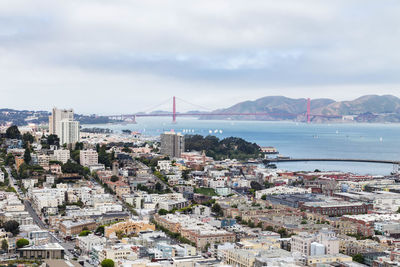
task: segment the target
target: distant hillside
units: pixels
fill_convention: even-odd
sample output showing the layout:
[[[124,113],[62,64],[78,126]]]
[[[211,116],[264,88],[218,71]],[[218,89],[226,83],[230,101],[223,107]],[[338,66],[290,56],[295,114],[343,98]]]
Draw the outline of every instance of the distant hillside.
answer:
[[[300,114],[305,114],[307,109],[307,99],[303,98],[299,99],[294,99],[282,96],[268,96],[252,101],[247,101],[236,104],[228,108],[216,110],[210,113],[270,113],[274,114],[273,116],[263,115],[234,116],[225,115],[217,116],[202,116],[201,119],[226,119],[228,118],[242,120],[297,120]],[[311,107],[320,108],[327,106],[335,101],[331,99],[316,99],[311,101]]]
[[[48,117],[51,113],[47,111],[32,111],[24,110],[4,109],[0,109],[0,125],[3,124],[9,123],[20,126],[30,123],[40,124],[44,124],[48,123]],[[92,115],[88,115],[74,114],[74,118],[82,124],[102,124],[111,122],[108,117]]]
[[[348,121],[369,122],[400,122],[400,99],[391,95],[366,95],[351,101],[343,101],[337,102],[331,99],[317,99],[311,100],[311,114],[335,116],[346,116],[344,119]],[[270,113],[274,116],[262,115],[234,116],[230,115],[212,116],[202,116],[201,119],[223,119],[246,120],[285,120],[304,121],[307,107],[307,100],[303,98],[299,99],[294,99],[281,96],[268,96],[252,101],[247,101],[239,103],[225,109],[214,110],[212,113]],[[342,118],[334,118],[314,116],[310,119],[315,122],[325,122],[342,121]]]
[[[346,115],[356,115],[370,112],[371,113],[381,114],[394,113],[400,113],[400,99],[394,96],[390,95],[385,95],[381,96],[377,95],[367,95],[356,99],[352,101],[344,101],[332,103],[326,106],[317,108],[313,108],[313,111],[318,112],[321,114]]]

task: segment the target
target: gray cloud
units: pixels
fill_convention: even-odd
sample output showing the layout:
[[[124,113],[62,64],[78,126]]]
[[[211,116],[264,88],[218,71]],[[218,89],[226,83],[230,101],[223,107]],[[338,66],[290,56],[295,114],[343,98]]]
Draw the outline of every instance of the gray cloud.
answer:
[[[295,97],[305,96],[316,97],[351,98],[370,93],[397,93],[400,81],[400,56],[397,52],[400,42],[398,13],[400,8],[396,0],[320,1],[316,0],[250,1],[227,0],[215,1],[162,1],[88,0],[50,1],[6,0],[0,2],[0,60],[1,92],[0,105],[4,107],[49,109],[54,105],[62,107],[74,107],[78,112],[91,113],[96,112],[101,113],[136,112],[174,94],[204,106],[220,107],[244,100],[274,94],[280,94]]]

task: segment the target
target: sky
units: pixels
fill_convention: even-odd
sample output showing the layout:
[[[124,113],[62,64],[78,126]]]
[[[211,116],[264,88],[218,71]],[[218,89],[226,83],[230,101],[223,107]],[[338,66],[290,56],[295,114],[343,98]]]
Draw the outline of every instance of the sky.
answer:
[[[177,96],[187,102],[178,100],[177,107],[179,111],[190,110],[223,108],[245,100],[253,100],[263,96],[282,95],[290,97],[331,98],[338,100],[350,100],[366,94],[392,94],[400,97],[400,6],[398,0],[337,0],[333,1],[309,0],[250,0],[204,0],[200,1],[174,0],[1,0],[0,5],[0,108],[39,110],[49,110],[53,107],[72,108],[78,113],[89,114],[126,114],[147,110],[159,103],[168,102],[156,109],[171,109],[171,96]],[[186,103],[193,103],[199,106],[191,106]]]

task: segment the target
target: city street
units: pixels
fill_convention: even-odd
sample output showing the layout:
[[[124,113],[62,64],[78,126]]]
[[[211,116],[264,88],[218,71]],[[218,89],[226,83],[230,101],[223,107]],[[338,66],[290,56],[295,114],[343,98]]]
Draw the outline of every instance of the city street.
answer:
[[[31,203],[28,199],[24,199],[24,196],[25,197],[23,193],[16,183],[14,178],[11,173],[11,171],[9,167],[5,167],[9,175],[9,185],[15,189],[17,193],[18,196],[23,200],[25,207],[25,208],[33,219],[34,223],[40,227],[41,229],[48,230],[48,226],[42,221],[36,212],[33,208]],[[70,251],[70,250],[74,249],[76,243],[72,242],[67,242],[56,236],[53,232],[49,231],[50,238],[50,242],[58,243],[62,246],[64,247],[65,251],[66,259],[68,259],[72,260],[74,257]]]
[[[33,219],[36,224],[43,229],[47,229],[48,227],[39,217],[33,208],[31,202],[28,200],[24,200],[24,202],[26,209],[29,213]]]

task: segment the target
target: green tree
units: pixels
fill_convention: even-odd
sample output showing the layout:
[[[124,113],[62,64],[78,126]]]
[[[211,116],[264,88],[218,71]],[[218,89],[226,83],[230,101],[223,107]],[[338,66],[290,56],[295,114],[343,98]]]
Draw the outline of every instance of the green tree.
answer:
[[[15,139],[21,139],[21,134],[17,126],[15,125],[11,126],[6,130],[6,138]]]
[[[357,254],[352,257],[353,261],[363,264],[364,262],[364,256],[361,254]]]
[[[274,228],[272,226],[268,226],[264,229],[267,231],[274,231]]]
[[[113,159],[113,153],[107,153],[106,150],[107,149],[105,145],[104,145],[98,148],[98,159],[99,163],[103,164],[107,167],[111,167],[111,163]]]
[[[83,142],[78,142],[76,143],[75,144],[75,150],[81,150],[85,147],[84,146]]]
[[[119,177],[114,175],[111,177],[111,182],[117,182],[119,179]]]
[[[398,213],[400,213],[400,207],[398,207],[397,212]]]
[[[223,214],[223,212],[221,206],[217,203],[216,203],[212,206],[211,210],[213,210],[211,211],[217,214],[217,216],[222,216]]]
[[[158,212],[159,215],[164,215],[168,214],[168,211],[164,209],[160,209]]]
[[[278,233],[282,236],[280,237],[284,238],[288,237],[288,233],[286,229],[284,228],[282,228],[278,230]]]
[[[71,157],[75,162],[79,163],[80,161],[80,150],[75,150],[71,152]]]
[[[113,260],[109,259],[104,259],[101,263],[101,267],[114,267],[115,265]]]
[[[54,134],[50,134],[47,138],[47,143],[49,146],[54,145],[58,147],[59,147],[59,143],[60,141],[58,136]]]
[[[267,196],[266,194],[263,194],[261,197],[262,200],[266,200]]]
[[[5,164],[9,166],[13,165],[14,163],[15,165],[15,157],[10,153],[8,153],[5,159]]]
[[[126,147],[125,146],[122,150],[122,152],[129,153],[131,153],[132,152],[130,148]]]
[[[26,164],[29,164],[31,160],[30,149],[28,148],[26,148],[24,154],[24,160]]]
[[[188,151],[194,150],[199,151],[206,151],[206,155],[214,158],[218,160],[228,158],[242,159],[255,158],[260,154],[260,148],[257,144],[248,142],[243,139],[235,137],[229,137],[221,140],[214,136],[208,136],[204,137],[200,135],[185,135],[185,149]]]
[[[187,181],[189,178],[190,172],[191,174],[191,169],[186,169],[184,170],[183,170],[182,174],[182,178]]]
[[[1,245],[1,247],[3,251],[7,251],[8,253],[8,247],[9,247],[8,243],[6,239],[3,239]]]
[[[65,173],[77,173],[81,175],[88,175],[90,172],[91,171],[87,168],[85,168],[79,164],[75,163],[74,163],[70,160],[68,160],[68,162],[64,164],[63,163],[62,170]]]
[[[19,224],[18,222],[14,220],[9,220],[11,221],[7,221],[3,226],[4,228],[7,232],[11,232],[14,236],[18,234],[19,232]]]
[[[21,238],[23,239],[19,239],[16,243],[17,248],[21,248],[26,246],[29,245],[29,241],[27,239]]]
[[[95,231],[95,233],[99,233],[103,235],[104,235],[105,227],[106,226],[102,225],[100,227],[99,225]]]
[[[251,181],[250,185],[252,189],[255,189],[253,190],[257,191],[262,189],[262,187],[259,183],[255,181]]]
[[[28,131],[26,134],[25,132],[22,136],[23,145],[25,148],[28,147],[28,144],[32,144],[34,142],[34,138]]]
[[[163,190],[162,186],[160,182],[157,182],[155,185],[155,190],[160,192],[161,191]]]
[[[92,232],[88,230],[84,230],[80,232],[79,235],[80,236],[87,236]]]

